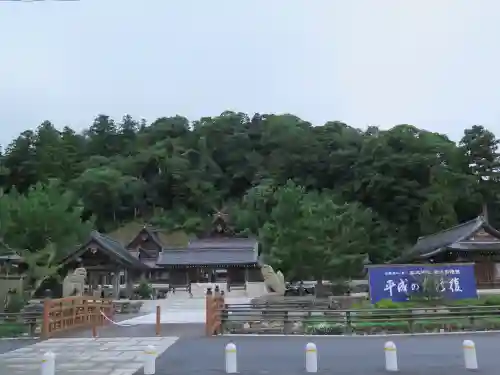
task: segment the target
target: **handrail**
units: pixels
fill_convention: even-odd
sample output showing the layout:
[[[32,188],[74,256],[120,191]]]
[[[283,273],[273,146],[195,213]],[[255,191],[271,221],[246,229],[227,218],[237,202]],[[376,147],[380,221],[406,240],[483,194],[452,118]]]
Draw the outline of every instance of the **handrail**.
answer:
[[[42,338],[48,338],[58,333],[78,328],[104,325],[107,322],[100,312],[104,312],[106,316],[112,317],[114,313],[114,305],[112,299],[104,298],[97,298],[81,296],[69,297],[57,299],[48,299],[44,300],[43,320],[42,329]]]
[[[492,309],[490,310],[500,309],[500,306],[478,305],[474,305],[470,306],[434,306],[422,307],[400,308],[388,308],[344,309],[327,309],[329,310],[321,309],[313,309],[315,308],[302,309],[299,311],[328,312],[335,312],[339,313],[346,312],[365,312],[365,311],[386,313],[391,312],[427,311],[430,310],[444,310],[442,309],[451,310],[478,309]],[[276,307],[268,307],[274,304],[257,304],[247,303],[245,304],[226,304],[226,309],[230,310],[239,309],[245,310],[245,309],[269,311],[295,311],[289,308],[283,308],[287,305]],[[290,307],[296,307],[296,305],[291,304]]]

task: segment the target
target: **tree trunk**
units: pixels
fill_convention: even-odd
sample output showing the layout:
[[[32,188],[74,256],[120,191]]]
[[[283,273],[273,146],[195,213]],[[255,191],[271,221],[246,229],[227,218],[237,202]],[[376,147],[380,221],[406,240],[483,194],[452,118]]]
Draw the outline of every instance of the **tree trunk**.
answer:
[[[487,223],[488,221],[489,223],[488,216],[488,207],[486,202],[484,202],[482,206],[482,215]]]

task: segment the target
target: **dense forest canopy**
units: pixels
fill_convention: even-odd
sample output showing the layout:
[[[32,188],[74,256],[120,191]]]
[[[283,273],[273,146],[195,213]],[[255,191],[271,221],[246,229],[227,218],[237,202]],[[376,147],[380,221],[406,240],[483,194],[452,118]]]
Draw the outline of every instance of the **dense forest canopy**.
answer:
[[[51,122],[45,121],[34,131],[26,130],[6,148],[0,157],[0,184],[4,192],[0,206],[2,240],[10,246],[36,252],[53,243],[62,252],[69,239],[77,241],[90,226],[107,233],[131,221],[145,222],[169,230],[180,230],[194,234],[207,230],[214,211],[225,210],[238,232],[259,236],[263,251],[271,261],[293,277],[314,276],[321,279],[332,274],[350,276],[362,261],[382,262],[401,252],[420,236],[435,232],[477,216],[487,208],[490,221],[495,227],[500,227],[497,138],[481,125],[466,129],[458,145],[443,135],[419,129],[410,125],[398,125],[387,131],[372,127],[362,131],[336,121],[317,127],[293,115],[268,115],[225,112],[217,117],[205,117],[193,122],[179,116],[160,118],[150,124],[126,116],[118,122],[101,114],[85,132],[79,133],[68,127],[58,130]]]

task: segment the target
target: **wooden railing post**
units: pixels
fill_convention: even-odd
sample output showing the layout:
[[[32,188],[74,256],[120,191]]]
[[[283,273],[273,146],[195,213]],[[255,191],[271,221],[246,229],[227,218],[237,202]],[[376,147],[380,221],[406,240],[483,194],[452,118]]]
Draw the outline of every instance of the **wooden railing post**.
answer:
[[[160,305],[157,305],[156,308],[156,317],[155,332],[156,336],[160,336],[161,334],[161,309]]]
[[[43,316],[41,333],[42,339],[48,339],[50,335],[50,316],[51,304],[51,300],[50,298],[46,298],[44,299],[43,310]]]
[[[219,333],[220,323],[220,308],[219,310],[220,304],[221,296],[221,292],[219,287],[220,286],[216,285],[213,296],[211,306],[212,310],[211,331],[211,335],[215,335]]]
[[[205,328],[205,332],[207,336],[211,336],[213,333],[211,332],[212,328],[213,314],[213,297],[212,290],[211,288],[207,288],[206,297],[206,315]]]
[[[223,290],[222,290],[219,295],[217,301],[216,311],[217,317],[217,331],[215,331],[219,334],[223,334],[223,320],[226,320],[225,313],[224,314],[225,308],[225,294]]]

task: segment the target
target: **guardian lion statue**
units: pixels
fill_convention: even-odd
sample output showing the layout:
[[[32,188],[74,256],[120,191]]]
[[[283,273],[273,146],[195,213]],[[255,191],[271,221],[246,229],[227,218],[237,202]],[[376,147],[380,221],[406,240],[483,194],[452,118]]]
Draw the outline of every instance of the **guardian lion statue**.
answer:
[[[275,272],[271,266],[267,265],[263,265],[261,268],[262,276],[263,274],[264,283],[268,291],[268,292],[283,296],[285,294],[286,286],[283,273],[281,271]]]
[[[87,276],[87,272],[85,268],[76,268],[70,275],[70,273],[64,278],[63,283],[63,297],[78,296],[82,296],[84,292],[84,288],[86,276]]]

